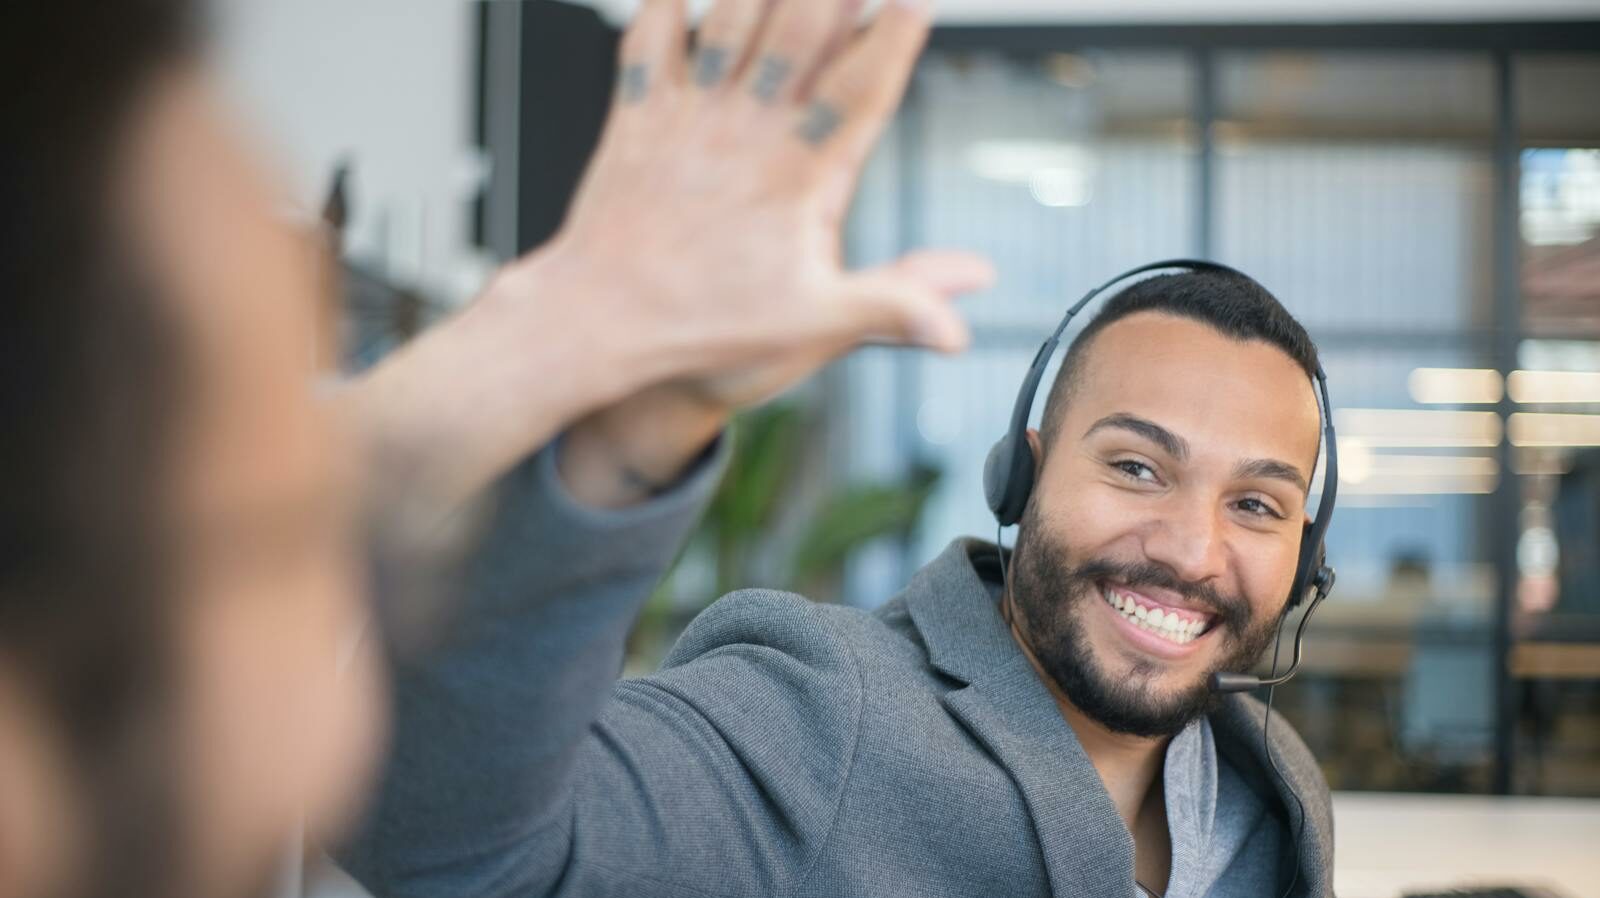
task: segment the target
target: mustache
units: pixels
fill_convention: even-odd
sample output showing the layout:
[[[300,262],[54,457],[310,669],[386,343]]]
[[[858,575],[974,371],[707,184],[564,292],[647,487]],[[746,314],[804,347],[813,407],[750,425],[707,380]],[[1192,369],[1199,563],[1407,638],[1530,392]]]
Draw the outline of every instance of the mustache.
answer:
[[[1180,594],[1189,601],[1206,609],[1215,615],[1220,623],[1237,632],[1243,631],[1251,621],[1253,615],[1249,602],[1240,596],[1226,594],[1207,583],[1194,583],[1183,580],[1167,566],[1149,560],[1125,563],[1104,559],[1089,559],[1070,572],[1073,579],[1086,583],[1094,581],[1112,580],[1134,589],[1144,586],[1166,590]]]

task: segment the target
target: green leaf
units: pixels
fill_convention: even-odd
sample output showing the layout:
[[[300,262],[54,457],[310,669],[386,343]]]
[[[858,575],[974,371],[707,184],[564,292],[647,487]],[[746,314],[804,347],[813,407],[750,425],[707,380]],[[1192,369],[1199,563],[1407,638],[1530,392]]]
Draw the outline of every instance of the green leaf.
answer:
[[[928,468],[918,468],[904,485],[867,485],[848,488],[833,495],[820,510],[795,551],[791,565],[791,578],[796,583],[803,583],[838,570],[855,551],[882,537],[909,534],[921,516],[927,501],[939,480],[938,471]]]

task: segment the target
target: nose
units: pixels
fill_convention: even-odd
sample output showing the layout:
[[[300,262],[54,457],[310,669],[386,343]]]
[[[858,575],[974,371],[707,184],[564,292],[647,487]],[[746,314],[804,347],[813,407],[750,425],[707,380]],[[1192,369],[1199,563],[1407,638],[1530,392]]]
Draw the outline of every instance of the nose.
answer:
[[[1196,584],[1222,576],[1225,571],[1225,555],[1220,504],[1197,496],[1184,498],[1170,503],[1147,531],[1144,540],[1144,552],[1149,559],[1166,565],[1183,581]]]

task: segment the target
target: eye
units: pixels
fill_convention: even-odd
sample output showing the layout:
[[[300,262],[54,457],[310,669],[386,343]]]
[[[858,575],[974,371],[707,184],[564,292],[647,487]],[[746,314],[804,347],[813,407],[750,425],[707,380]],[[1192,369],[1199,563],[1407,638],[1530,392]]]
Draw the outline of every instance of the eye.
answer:
[[[1268,517],[1281,520],[1285,517],[1265,502],[1257,498],[1250,497],[1240,500],[1237,506],[1252,516],[1264,518]]]
[[[1154,471],[1147,465],[1138,461],[1130,459],[1110,462],[1110,466],[1130,479],[1147,483],[1159,482]]]

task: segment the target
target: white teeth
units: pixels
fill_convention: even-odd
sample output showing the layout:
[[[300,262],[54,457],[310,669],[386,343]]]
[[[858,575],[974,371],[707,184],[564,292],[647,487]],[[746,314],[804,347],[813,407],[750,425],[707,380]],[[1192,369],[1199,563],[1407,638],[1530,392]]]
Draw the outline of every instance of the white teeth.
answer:
[[[1187,644],[1197,638],[1205,628],[1204,621],[1186,620],[1174,612],[1165,612],[1161,609],[1148,609],[1139,605],[1131,597],[1107,587],[1102,595],[1105,600],[1137,626],[1178,644]]]

